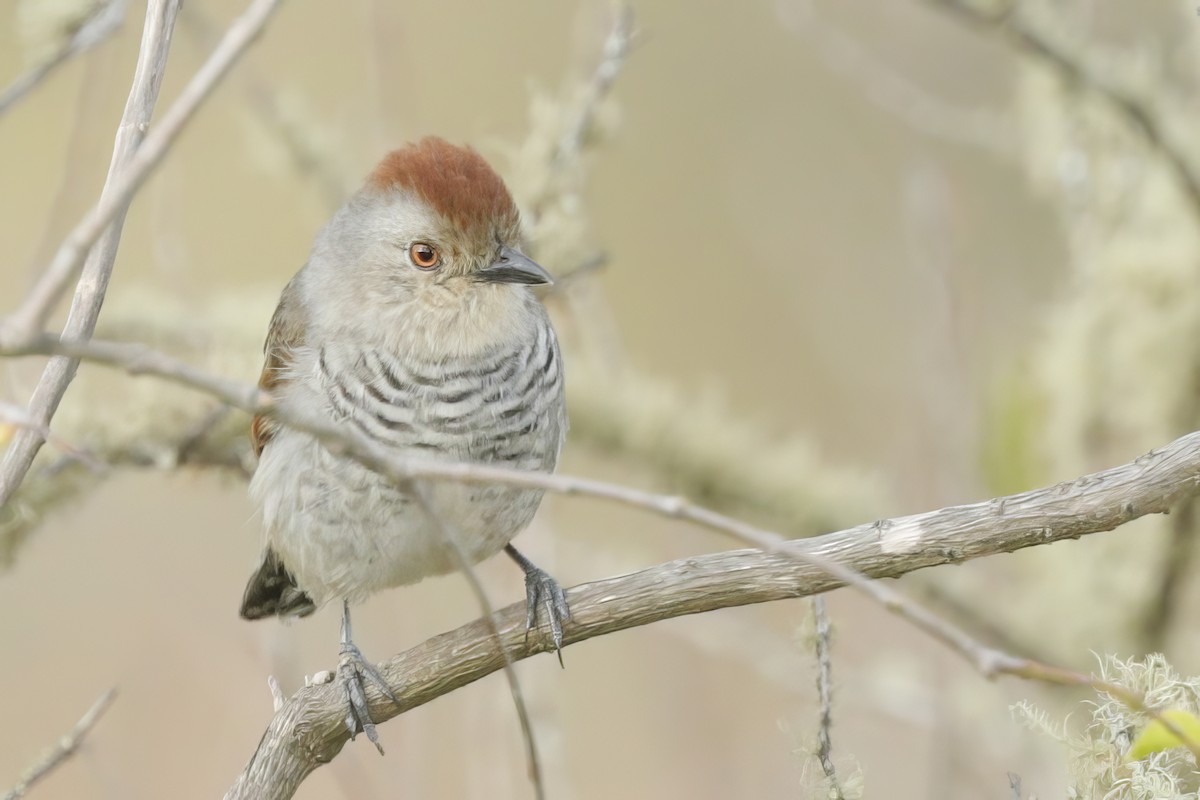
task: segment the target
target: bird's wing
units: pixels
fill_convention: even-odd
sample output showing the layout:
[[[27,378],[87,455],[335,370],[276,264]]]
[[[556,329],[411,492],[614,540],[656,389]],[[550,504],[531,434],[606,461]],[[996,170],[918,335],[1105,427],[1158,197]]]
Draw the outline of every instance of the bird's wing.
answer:
[[[297,278],[293,278],[283,290],[279,304],[271,319],[264,347],[265,361],[259,380],[259,387],[272,395],[288,378],[295,350],[303,344],[306,331],[305,319],[302,310]],[[279,427],[278,422],[264,415],[256,415],[252,421],[251,438],[256,454],[261,456],[263,449],[276,433]]]

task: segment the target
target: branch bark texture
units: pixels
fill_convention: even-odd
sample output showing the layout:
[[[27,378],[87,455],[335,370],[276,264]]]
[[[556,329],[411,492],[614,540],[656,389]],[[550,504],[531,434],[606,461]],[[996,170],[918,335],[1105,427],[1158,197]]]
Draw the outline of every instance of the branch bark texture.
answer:
[[[788,545],[797,551],[838,563],[871,578],[896,577],[918,569],[1001,553],[1109,530],[1144,515],[1167,512],[1173,505],[1200,492],[1200,433],[1193,433],[1121,466],[1029,492],[867,524]],[[819,567],[780,553],[737,550],[676,560],[635,573],[577,586],[568,593],[574,617],[564,633],[567,644],[665,619],[722,608],[813,595],[843,585]],[[344,699],[337,685],[315,685],[300,690],[275,714],[244,772],[226,796],[227,800],[251,798],[286,800],[313,770],[335,757],[349,738],[342,723]],[[480,620],[435,637],[385,662],[379,668],[402,702],[398,707],[377,692],[370,693],[371,714],[380,723],[503,668],[505,659],[487,622]],[[498,611],[496,619],[504,649],[514,661],[553,649],[550,641],[524,637],[524,604],[518,603]]]

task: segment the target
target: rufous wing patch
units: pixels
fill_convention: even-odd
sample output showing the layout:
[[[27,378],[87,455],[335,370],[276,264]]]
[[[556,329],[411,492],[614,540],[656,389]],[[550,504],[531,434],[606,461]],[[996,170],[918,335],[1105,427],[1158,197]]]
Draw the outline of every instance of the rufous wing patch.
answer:
[[[259,387],[272,395],[288,378],[288,372],[293,360],[295,348],[303,344],[305,333],[304,319],[301,313],[300,301],[296,278],[293,278],[284,288],[280,301],[271,319],[264,347],[265,360],[259,381]],[[263,449],[278,431],[279,423],[273,419],[263,415],[256,415],[251,422],[251,438],[256,454],[261,456]]]

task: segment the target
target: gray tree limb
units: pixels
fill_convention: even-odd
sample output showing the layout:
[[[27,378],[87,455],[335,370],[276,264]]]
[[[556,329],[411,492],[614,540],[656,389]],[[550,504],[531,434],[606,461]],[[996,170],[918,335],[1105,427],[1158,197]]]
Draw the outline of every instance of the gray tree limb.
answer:
[[[669,618],[729,607],[818,594],[845,584],[816,564],[831,561],[868,578],[895,577],[923,568],[1001,553],[1110,530],[1146,514],[1165,513],[1177,503],[1200,493],[1200,433],[1193,433],[1121,466],[1029,492],[867,524],[787,545],[786,551],[739,550],[675,560],[636,573],[577,586],[567,593],[574,617],[564,633],[567,644]],[[276,712],[250,761],[225,800],[287,800],[312,771],[335,757],[349,738],[342,723],[344,699],[337,685],[314,685],[298,691]],[[375,691],[369,697],[373,719],[385,721],[501,669],[506,661],[486,621],[479,620],[429,640],[385,662],[379,668],[400,699],[398,707]],[[549,640],[524,637],[524,604],[517,603],[497,612],[496,621],[505,650],[514,662],[553,649]],[[1020,658],[995,659],[996,652],[962,642],[952,645],[988,677],[1008,672],[1057,681],[1066,672],[1024,667]]]

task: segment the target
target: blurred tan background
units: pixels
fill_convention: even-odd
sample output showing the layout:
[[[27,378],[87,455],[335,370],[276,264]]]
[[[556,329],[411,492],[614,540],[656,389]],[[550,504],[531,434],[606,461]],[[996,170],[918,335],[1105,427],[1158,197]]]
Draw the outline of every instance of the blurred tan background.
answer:
[[[845,525],[974,499],[1076,474],[1052,463],[1033,473],[1014,467],[1000,406],[1072,284],[1068,262],[1079,253],[1058,197],[1031,184],[1023,56],[1000,40],[924,3],[635,1],[640,40],[601,113],[606,136],[590,151],[586,239],[610,257],[585,294],[611,316],[614,353],[686,398],[757,426],[765,441],[804,437],[838,475],[864,474],[861,508],[845,508]],[[271,714],[268,672],[288,690],[336,661],[337,614],[328,609],[295,625],[243,623],[235,611],[261,535],[241,481],[199,470],[122,472],[33,531],[0,582],[0,786],[7,785],[109,685],[121,694],[79,755],[30,794],[39,798],[202,798],[222,794],[249,757]],[[527,135],[533,95],[557,96],[592,69],[612,17],[602,2],[290,2],[238,71],[196,119],[131,209],[109,295],[114,308],[135,309],[145,296],[170,297],[182,318],[225,296],[272,297],[298,267],[330,209],[329,187],[297,173],[253,105],[267,86],[351,181],[392,145],[430,132],[474,144],[501,168]],[[621,797],[816,797],[814,668],[805,600],[672,621],[568,648],[563,672],[550,656],[520,664],[554,800]],[[1043,799],[1064,794],[1066,751],[1013,721],[1008,704],[1026,696],[1059,710],[1080,697],[1007,680],[991,685],[907,626],[844,591],[834,594],[835,759],[847,777],[860,768],[868,798],[1010,798],[1009,770]],[[68,66],[0,120],[0,295],[7,310],[101,186],[136,52],[143,6],[133,2],[116,37]],[[496,675],[382,726],[385,759],[361,739],[305,782],[298,797],[529,797],[519,733],[502,676]],[[587,500],[549,498],[522,548],[568,585],[734,544],[707,533]],[[356,617],[356,640],[377,661],[478,614],[466,583],[452,576],[374,598]],[[1055,615],[1073,627],[1074,607],[1015,578],[1013,567],[982,564],[939,570],[903,584],[987,596],[975,620],[1025,618],[1014,641],[1037,644],[1038,618]],[[1108,0],[1060,5],[1088,9],[1096,37],[1121,30],[1127,45],[1196,36],[1174,3],[1144,3],[1130,21]],[[160,110],[207,54],[203,20],[224,25],[241,7],[230,0],[189,0],[175,37]],[[1095,649],[1137,654],[1137,638],[1105,637],[1103,589],[1070,595],[1101,635],[1048,643],[1047,655],[1087,669]],[[614,453],[573,441],[562,469],[670,490],[670,478]],[[0,6],[0,82],[17,75],[32,58],[17,3]],[[520,598],[521,574],[508,563],[486,563],[479,572],[498,604]],[[30,362],[0,370],[0,400],[24,403],[38,373]],[[1006,558],[1029,565],[1053,549],[1088,571],[1088,540]],[[116,379],[86,402],[122,407],[132,382]],[[1195,646],[1167,650],[1183,673],[1200,672]],[[1107,443],[1110,464],[1161,441]],[[265,331],[270,305],[248,324]]]

